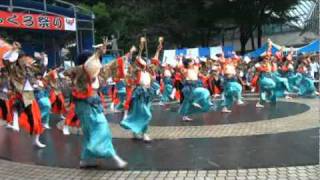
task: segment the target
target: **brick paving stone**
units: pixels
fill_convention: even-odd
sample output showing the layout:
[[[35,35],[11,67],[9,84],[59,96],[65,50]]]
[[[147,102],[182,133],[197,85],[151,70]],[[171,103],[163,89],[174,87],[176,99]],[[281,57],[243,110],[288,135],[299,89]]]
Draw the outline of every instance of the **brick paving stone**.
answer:
[[[194,180],[194,178],[192,177],[187,177],[183,180]]]
[[[236,177],[226,177],[226,180],[236,180]]]
[[[239,176],[235,178],[238,180],[246,180],[246,177],[244,176]]]
[[[223,177],[216,177],[215,180],[225,180],[227,178]]]
[[[205,180],[205,177],[195,177],[194,180]]]
[[[267,179],[269,177],[265,176],[259,176],[261,175],[257,176],[256,175],[257,179]]]
[[[297,179],[302,180],[308,180],[310,178],[306,177],[300,177]]]
[[[249,180],[254,180],[258,178],[255,176],[247,176],[246,178]]]
[[[166,177],[171,178],[177,177],[177,175],[175,174],[167,174]]]
[[[243,169],[241,169],[237,171],[239,172],[237,173],[247,173],[247,170]]]
[[[164,177],[158,177],[153,180],[166,180],[166,178]]]
[[[258,174],[254,172],[248,172],[249,173],[246,175],[250,176],[254,176]]]
[[[245,173],[237,173],[237,176],[245,176],[243,177],[247,176],[247,173],[243,172]]]
[[[175,177],[174,180],[184,180],[184,177]]]
[[[258,169],[258,172],[267,172],[267,169],[263,168],[262,169]]]
[[[278,170],[275,168],[268,168],[268,171],[271,172],[276,172]]]
[[[307,177],[311,180],[319,180],[320,178],[319,176],[313,176],[311,177]]]
[[[255,173],[259,171],[256,169],[248,169],[249,174],[250,172],[254,172]]]
[[[308,174],[306,173],[300,173],[300,172],[296,174],[300,177],[308,177]]]
[[[211,177],[205,177],[204,176],[205,180],[213,180],[215,178]]]

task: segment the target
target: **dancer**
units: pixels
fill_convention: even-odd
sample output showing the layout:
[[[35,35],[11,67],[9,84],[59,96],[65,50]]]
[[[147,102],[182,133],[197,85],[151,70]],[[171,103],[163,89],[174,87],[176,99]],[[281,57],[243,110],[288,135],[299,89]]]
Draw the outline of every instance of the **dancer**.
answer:
[[[164,63],[163,66],[163,75],[162,82],[161,82],[163,85],[163,91],[161,96],[160,105],[164,105],[163,104],[170,101],[171,100],[170,96],[173,90],[172,74],[173,70],[171,66],[168,64]]]
[[[60,115],[59,116],[61,120],[65,120],[65,116],[64,116],[67,112],[65,104],[65,99],[62,91],[62,87],[60,85],[62,80],[61,76],[63,75],[60,73],[63,69],[61,68],[57,68],[50,70],[44,78],[47,85],[48,85],[49,91],[50,100],[52,108],[52,113],[58,115]],[[65,124],[63,127],[63,133],[64,135],[68,135],[70,134],[69,127]]]
[[[302,77],[302,75],[301,74],[296,72],[295,69],[295,64],[292,57],[288,55],[286,58],[284,58],[283,64],[281,68],[281,70],[285,78],[286,77],[288,79],[289,87],[292,91],[296,93],[299,92],[299,82],[301,81]]]
[[[194,113],[199,112],[205,112],[209,111],[209,110],[212,105],[210,97],[210,92],[206,89],[202,87],[198,87],[198,84],[199,66],[195,64],[194,60],[190,59],[184,59],[183,61],[185,70],[184,68],[183,72],[185,79],[182,90],[184,98],[181,105],[179,110],[179,114],[182,115],[182,120],[185,121],[192,121],[192,120],[189,116]]]
[[[219,62],[217,60],[219,59],[215,58],[211,60],[213,61],[212,63],[210,72],[209,77],[209,86],[210,94],[215,98],[219,97],[221,93],[223,90],[222,81],[223,77],[221,75],[221,66]]]
[[[80,159],[80,167],[97,166],[96,158],[112,158],[116,163],[119,168],[125,168],[128,164],[118,156],[112,144],[112,135],[105,116],[100,98],[97,93],[99,86],[99,82],[98,78],[100,77],[106,80],[110,77],[112,73],[117,67],[117,61],[113,61],[107,64],[102,66],[99,60],[106,51],[106,40],[103,44],[95,45],[96,51],[83,65],[77,66],[66,71],[65,71],[64,75],[70,77],[73,81],[74,86],[72,91],[72,95],[74,99],[76,114],[80,120],[81,127],[83,132],[82,150]],[[133,53],[133,47],[129,53]]]
[[[309,71],[311,60],[311,56],[307,55],[308,56],[303,56],[301,61],[299,65],[297,70],[298,72],[301,76],[302,77],[299,83],[299,90],[298,94],[301,96],[318,96],[319,94],[316,89],[314,83],[314,81],[310,75]]]
[[[41,118],[43,126],[46,129],[51,129],[50,126],[50,122],[49,124],[50,119],[51,107],[51,103],[49,97],[49,91],[46,87],[43,82],[42,74],[40,72],[37,76],[37,79],[35,91],[35,96],[40,108],[41,112]]]
[[[146,40],[143,36],[140,40],[139,53],[133,63],[131,68],[131,72],[129,72],[129,77],[130,75],[133,79],[130,81],[135,82],[134,87],[132,93],[129,94],[132,96],[127,99],[128,108],[123,119],[120,124],[124,128],[129,130],[132,132],[135,139],[142,140],[145,142],[151,142],[152,139],[150,137],[147,133],[148,128],[150,121],[152,117],[151,109],[152,97],[153,95],[151,86],[153,79],[146,62],[141,56],[145,46]]]
[[[183,87],[183,82],[182,84],[183,77],[182,72],[184,68],[183,66],[184,66],[182,61],[183,57],[181,56],[179,57],[177,57],[177,63],[175,67],[174,68],[174,73],[173,75],[174,79],[174,83],[173,81],[174,86],[173,90],[170,96],[172,100],[177,99],[181,104],[183,100],[184,99],[182,91]]]
[[[47,146],[40,142],[40,136],[43,131],[41,120],[41,115],[39,106],[35,98],[34,93],[34,89],[33,85],[35,84],[35,73],[40,72],[40,68],[38,68],[33,59],[19,52],[18,60],[7,62],[7,70],[9,77],[10,85],[9,89],[9,93],[10,101],[9,99],[10,108],[10,112],[13,118],[13,122],[9,122],[7,127],[19,132],[21,126],[29,133],[34,136],[33,140],[33,144],[38,147],[43,148]]]
[[[237,74],[235,65],[232,63],[230,63],[226,65],[224,71],[224,77],[223,82],[224,91],[223,93],[224,97],[222,107],[223,107],[222,110],[223,113],[230,113],[231,111],[230,109],[233,103],[233,102],[237,102],[238,105],[243,105],[244,103],[242,100],[242,85],[238,82],[242,82],[239,80],[240,78]]]
[[[258,63],[255,65],[258,75],[257,75],[259,78],[258,85],[259,83],[259,94],[260,100],[256,105],[257,108],[263,108],[266,101],[266,100],[270,100],[272,103],[276,103],[276,94],[275,90],[276,84],[272,76],[272,68],[270,60],[270,56],[271,55],[267,54],[262,57],[262,62]]]

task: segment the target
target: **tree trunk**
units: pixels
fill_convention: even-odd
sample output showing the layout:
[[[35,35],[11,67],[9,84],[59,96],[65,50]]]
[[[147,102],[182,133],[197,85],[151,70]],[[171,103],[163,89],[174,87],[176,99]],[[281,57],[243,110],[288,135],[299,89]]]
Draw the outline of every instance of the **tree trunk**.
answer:
[[[240,36],[241,50],[241,54],[244,55],[246,51],[246,44],[248,41],[250,36],[247,35],[250,34],[246,32],[248,31],[244,28],[240,27]]]
[[[251,35],[251,44],[252,50],[255,50],[255,45],[254,36],[254,32],[252,32]]]
[[[258,48],[260,48],[262,44],[262,25],[260,24],[258,24],[257,29],[258,32],[257,35],[258,33],[257,38],[258,44]]]
[[[206,39],[206,44],[205,44],[207,48],[209,46],[211,37],[211,29],[208,29]]]
[[[224,33],[224,30],[222,30],[222,38],[221,41],[223,47],[225,43]]]

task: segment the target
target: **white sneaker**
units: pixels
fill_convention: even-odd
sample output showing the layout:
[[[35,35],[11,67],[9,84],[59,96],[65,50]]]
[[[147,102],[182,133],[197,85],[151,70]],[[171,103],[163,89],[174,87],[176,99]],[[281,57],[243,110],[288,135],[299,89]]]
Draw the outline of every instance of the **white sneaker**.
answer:
[[[183,116],[182,120],[188,122],[192,121],[192,119],[187,116]]]
[[[161,93],[159,88],[156,92],[156,95],[160,95]]]
[[[122,120],[123,118],[123,120],[127,118],[128,116],[128,110],[125,110],[124,113]]]
[[[95,159],[90,159],[88,160],[80,160],[80,168],[81,168],[96,167],[97,165],[97,163]]]
[[[143,141],[146,142],[151,142],[152,140],[149,135],[145,133],[144,135],[143,133]]]
[[[70,135],[71,134],[70,131],[69,126],[64,125],[63,128],[63,134],[66,135]]]
[[[61,120],[65,120],[66,119],[65,116],[61,115],[60,118]]]
[[[256,108],[263,108],[265,106],[263,105],[258,102],[256,104]]]
[[[216,98],[220,97],[220,94],[214,94],[214,96],[212,97]]]
[[[287,96],[286,94],[285,99],[292,99],[292,97],[288,95]]]
[[[43,124],[43,127],[46,129],[50,129],[52,128],[48,125],[50,124]]]
[[[139,140],[143,140],[144,136],[143,138],[143,135],[135,133],[133,133],[133,139]]]
[[[223,113],[230,113],[233,112],[225,107],[223,107],[221,111]]]
[[[171,93],[170,96],[170,97],[173,101],[175,99],[176,89],[174,88]]]
[[[14,126],[10,124],[7,124],[6,128],[10,129],[14,131],[19,132],[20,131],[19,127]]]
[[[161,100],[158,104],[158,105],[163,106],[164,106],[164,104]]]
[[[252,94],[253,93],[254,93],[256,89],[253,87],[251,89]]]
[[[244,105],[244,102],[242,100],[238,100],[237,103],[237,105]]]
[[[34,145],[39,148],[45,148],[46,146],[47,145],[43,144],[39,141],[35,142],[34,141]]]
[[[284,91],[284,93],[283,91],[284,95],[287,95],[288,97],[289,93],[288,91]]]
[[[114,157],[113,155],[113,160],[114,160],[118,168],[123,169],[127,167],[128,163],[121,158],[117,155],[115,155]]]
[[[46,145],[41,143],[39,139],[40,137],[40,135],[35,135],[33,143],[33,145],[39,148],[45,148],[46,146]]]
[[[111,111],[115,111],[115,108],[114,103],[111,103],[110,107]]]

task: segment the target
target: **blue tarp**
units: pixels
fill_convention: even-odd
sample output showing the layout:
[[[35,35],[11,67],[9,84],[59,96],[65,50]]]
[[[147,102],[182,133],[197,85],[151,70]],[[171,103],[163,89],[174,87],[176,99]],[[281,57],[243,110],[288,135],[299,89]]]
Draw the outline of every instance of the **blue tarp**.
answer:
[[[102,64],[106,64],[117,57],[113,56],[114,55],[106,55],[104,56],[103,56],[102,60]]]
[[[210,58],[210,47],[200,47],[202,48],[197,48],[198,50],[199,57],[205,57],[209,56]],[[231,57],[234,50],[233,46],[224,46],[223,49],[223,51],[226,57]],[[176,48],[175,53],[177,56],[181,55],[185,55],[183,56],[187,55],[188,49],[189,48],[180,48],[182,49],[177,49]]]
[[[257,58],[264,54],[268,49],[268,45],[266,42],[261,48],[257,49],[254,51],[246,54],[245,56],[247,56],[251,58]],[[278,49],[274,46],[272,46],[272,54],[274,54],[278,51],[280,50]]]
[[[204,48],[199,48],[199,56],[202,57],[210,57],[210,48],[206,48],[208,47]]]
[[[182,55],[184,55],[184,57],[187,53],[187,48],[182,48],[184,49],[178,49],[176,50],[176,54],[177,56]]]
[[[233,46],[224,46],[223,49],[224,55],[227,59],[228,58],[233,56],[232,52],[234,51]]]
[[[298,54],[303,53],[311,53],[320,52],[320,40],[318,40],[320,39],[316,40],[305,46],[298,49]]]

